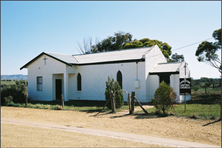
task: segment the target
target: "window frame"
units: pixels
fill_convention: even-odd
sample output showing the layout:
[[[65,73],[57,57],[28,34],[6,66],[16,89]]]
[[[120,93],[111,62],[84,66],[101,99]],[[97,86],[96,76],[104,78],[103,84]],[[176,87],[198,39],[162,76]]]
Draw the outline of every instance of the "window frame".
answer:
[[[122,90],[122,85],[123,79],[122,72],[120,70],[118,71],[116,77],[117,75],[117,81],[119,84]],[[120,76],[121,76],[121,77],[120,78]],[[119,81],[120,81],[120,82],[119,83]]]
[[[36,82],[37,81],[36,83],[37,91],[43,91],[43,77],[41,76],[37,76]],[[41,77],[41,82],[40,80]]]
[[[82,77],[80,73],[78,73],[77,76],[77,91],[80,92],[82,91]]]

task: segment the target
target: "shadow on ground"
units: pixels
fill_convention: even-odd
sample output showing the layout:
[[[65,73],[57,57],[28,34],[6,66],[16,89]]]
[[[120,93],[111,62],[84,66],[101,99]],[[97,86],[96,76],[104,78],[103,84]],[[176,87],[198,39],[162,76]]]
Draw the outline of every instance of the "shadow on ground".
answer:
[[[203,125],[201,126],[207,126],[221,121],[221,119],[219,119],[217,120]]]

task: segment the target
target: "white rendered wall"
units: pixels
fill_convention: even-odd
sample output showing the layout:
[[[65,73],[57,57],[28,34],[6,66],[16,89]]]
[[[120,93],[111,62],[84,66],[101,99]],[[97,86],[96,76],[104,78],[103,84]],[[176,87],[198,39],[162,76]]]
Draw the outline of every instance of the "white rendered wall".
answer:
[[[150,102],[153,97],[154,99],[154,94],[156,90],[159,86],[159,76],[157,75],[149,75],[148,80],[148,84],[150,84],[146,86],[148,86],[148,90],[146,91],[148,91],[147,96],[148,94],[148,98],[147,102]]]
[[[179,89],[179,74],[171,74],[170,79],[170,87],[172,87],[174,92],[175,92],[177,96],[177,100],[179,100],[180,95],[179,92],[180,94]]]
[[[157,45],[155,47],[148,52],[145,56],[145,70],[146,86],[146,98],[145,102],[150,102],[153,97],[155,91],[152,90],[156,89],[159,85],[159,77],[158,79],[154,76],[149,76],[149,72],[153,70],[154,66],[155,66],[159,63],[166,63],[167,61],[166,59]]]
[[[45,66],[43,58],[46,57],[43,55],[37,59],[28,66],[28,97],[34,100],[40,100],[48,101],[55,100],[54,93],[55,95],[54,89],[55,89],[53,85],[54,85],[53,76],[52,74],[64,74],[66,71],[66,65],[50,57],[46,56],[47,59],[46,61],[46,65]],[[37,91],[37,76],[42,76],[43,78],[43,90],[41,91]]]
[[[122,76],[122,89],[127,91],[131,93],[131,92],[135,90],[136,96],[141,102],[144,101],[146,95],[145,88],[146,84],[145,83],[145,71],[144,67],[145,63],[143,62],[138,62],[138,68],[136,62],[131,62],[133,63],[126,63],[106,64],[90,65],[80,66],[76,66],[76,74],[72,76],[71,80],[74,84],[69,86],[69,92],[71,92],[69,96],[69,99],[74,100],[96,100],[105,101],[105,93],[106,83],[105,83],[108,79],[108,75],[116,81],[117,79],[117,72],[121,70]],[[77,91],[77,74],[79,73],[81,74],[82,82],[82,91]],[[138,78],[140,87],[137,90],[134,86],[134,81],[137,80],[137,76]],[[124,94],[124,101],[127,101],[127,97],[126,93],[122,93]],[[138,69],[138,73],[137,74],[137,69]]]

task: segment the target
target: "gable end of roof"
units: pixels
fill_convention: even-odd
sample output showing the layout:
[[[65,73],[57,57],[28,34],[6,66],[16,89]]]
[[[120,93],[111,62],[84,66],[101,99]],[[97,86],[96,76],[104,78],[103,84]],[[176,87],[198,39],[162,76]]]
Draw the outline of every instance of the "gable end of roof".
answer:
[[[65,64],[72,67],[72,64],[66,62],[61,60],[62,59],[59,59],[47,53],[43,52],[37,56],[33,59],[20,68],[21,71],[24,67],[25,68],[36,60],[43,55],[46,55],[52,58]]]

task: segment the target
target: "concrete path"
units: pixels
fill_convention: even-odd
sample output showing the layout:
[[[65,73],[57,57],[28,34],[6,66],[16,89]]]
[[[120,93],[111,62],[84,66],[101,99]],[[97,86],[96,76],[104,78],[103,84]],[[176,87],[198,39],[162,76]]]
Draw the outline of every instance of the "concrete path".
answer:
[[[117,132],[108,131],[93,129],[84,128],[80,127],[72,127],[68,125],[61,125],[51,124],[39,123],[21,120],[4,118],[1,118],[1,123],[15,124],[22,125],[37,127],[43,128],[60,130],[72,132],[87,134],[99,136],[101,136],[113,138],[127,140],[137,142],[145,143],[163,146],[176,147],[209,147],[211,148],[216,147],[220,148],[220,146],[217,146],[205,144],[190,142],[183,141],[177,140],[168,139],[164,138],[154,137],[142,135],[133,134]]]

